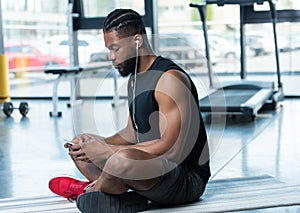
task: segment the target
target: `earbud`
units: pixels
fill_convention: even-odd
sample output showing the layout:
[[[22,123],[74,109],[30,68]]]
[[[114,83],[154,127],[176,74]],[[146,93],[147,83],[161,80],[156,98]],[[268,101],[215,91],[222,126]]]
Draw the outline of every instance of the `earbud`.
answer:
[[[135,39],[135,41],[138,48],[138,46],[140,41],[138,40],[140,39]]]

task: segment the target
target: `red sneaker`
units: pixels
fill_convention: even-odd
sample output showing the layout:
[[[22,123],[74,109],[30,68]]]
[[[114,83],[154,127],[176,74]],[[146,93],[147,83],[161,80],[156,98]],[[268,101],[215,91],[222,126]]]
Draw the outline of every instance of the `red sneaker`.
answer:
[[[62,176],[60,177],[56,177],[50,180],[49,183],[49,189],[54,193],[63,197],[67,198],[71,202],[77,199],[78,196],[84,192],[85,187],[86,187],[93,182],[91,182],[82,180],[66,176]]]

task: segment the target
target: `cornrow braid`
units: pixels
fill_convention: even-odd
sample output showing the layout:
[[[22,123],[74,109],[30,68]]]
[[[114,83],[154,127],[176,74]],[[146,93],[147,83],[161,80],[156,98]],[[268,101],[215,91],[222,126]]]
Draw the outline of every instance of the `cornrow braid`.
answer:
[[[136,34],[145,34],[146,32],[144,24],[142,18],[142,16],[140,15],[135,11],[131,9],[116,9],[110,13],[106,18],[104,22],[103,32],[110,32],[114,30],[124,36],[132,36]]]

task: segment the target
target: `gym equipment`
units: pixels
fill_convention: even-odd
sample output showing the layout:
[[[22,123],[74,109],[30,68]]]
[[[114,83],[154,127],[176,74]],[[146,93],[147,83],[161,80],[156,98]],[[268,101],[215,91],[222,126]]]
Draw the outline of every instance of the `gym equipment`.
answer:
[[[14,109],[18,109],[21,115],[25,117],[28,114],[29,110],[29,106],[27,102],[21,102],[18,108],[15,108],[11,102],[4,102],[2,108],[2,109],[4,113],[7,117],[10,117],[14,110]]]
[[[207,96],[199,100],[200,110],[205,113],[210,113],[230,115],[241,115],[251,117],[253,121],[255,117],[260,109],[275,109],[278,102],[282,101],[284,97],[283,92],[280,74],[279,59],[279,52],[277,42],[276,22],[277,18],[274,0],[206,0],[205,3],[199,4],[190,4],[190,7],[194,7],[198,9],[202,23],[204,36],[209,79],[211,88],[213,86],[210,55],[209,52],[209,46],[207,30],[206,15],[206,4],[217,4],[218,6],[222,6],[226,4],[239,4],[241,17],[240,24],[241,71],[241,80],[236,82],[228,82],[223,84],[223,85]],[[245,6],[253,5],[254,3],[261,4],[268,1],[270,8],[274,38],[277,75],[277,88],[275,88],[274,82],[256,81],[251,81],[245,80],[245,46],[244,23],[243,18]]]
[[[62,112],[58,110],[58,99],[59,101],[58,94],[58,88],[61,78],[65,77],[69,77],[70,81],[71,99],[70,97],[70,100],[72,104],[75,100],[75,87],[77,75],[79,73],[84,69],[80,67],[75,66],[77,67],[49,67],[44,70],[44,73],[49,74],[58,75],[58,76],[54,82],[53,87],[53,94],[52,99],[53,107],[53,111],[49,112],[50,117],[62,117]],[[68,103],[68,107],[72,106]]]

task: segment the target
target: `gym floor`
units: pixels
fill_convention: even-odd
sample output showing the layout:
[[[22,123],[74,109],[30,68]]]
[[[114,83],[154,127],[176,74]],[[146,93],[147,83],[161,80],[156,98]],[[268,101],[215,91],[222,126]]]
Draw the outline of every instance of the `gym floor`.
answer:
[[[1,187],[0,198],[6,198],[43,195],[51,193],[48,188],[48,181],[53,177],[59,175],[70,175],[82,178],[81,174],[77,171],[58,137],[70,139],[76,134],[84,132],[101,134],[107,136],[121,128],[125,123],[127,118],[126,109],[126,102],[122,100],[116,107],[112,107],[112,100],[84,101],[70,108],[67,107],[68,101],[60,101],[58,107],[62,113],[62,117],[58,118],[49,117],[49,113],[52,109],[52,100],[29,100],[30,111],[26,117],[22,117],[18,112],[14,112],[11,117],[6,117],[1,111],[0,118],[0,183]],[[261,112],[254,121],[247,120],[236,117],[225,118],[220,116],[212,119],[208,116],[204,115],[210,145],[212,178],[219,179],[238,177],[249,177],[269,174],[279,180],[292,184],[300,184],[300,143],[298,129],[300,103],[299,99],[285,99],[277,110]],[[300,206],[276,208],[276,212],[300,212]],[[15,106],[22,100],[13,100]],[[274,212],[272,208],[268,211]]]

